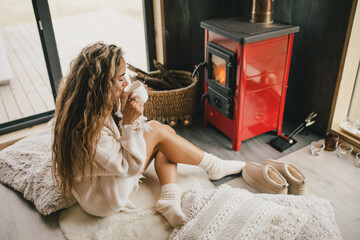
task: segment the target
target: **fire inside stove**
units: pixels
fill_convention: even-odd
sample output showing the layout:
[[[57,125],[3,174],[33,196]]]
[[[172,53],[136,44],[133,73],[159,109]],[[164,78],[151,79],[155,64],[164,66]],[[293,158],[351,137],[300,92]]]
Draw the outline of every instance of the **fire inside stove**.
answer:
[[[217,82],[223,86],[225,86],[226,80],[226,61],[223,59],[215,55],[212,55],[212,66],[211,64],[212,70],[212,79],[213,79]]]

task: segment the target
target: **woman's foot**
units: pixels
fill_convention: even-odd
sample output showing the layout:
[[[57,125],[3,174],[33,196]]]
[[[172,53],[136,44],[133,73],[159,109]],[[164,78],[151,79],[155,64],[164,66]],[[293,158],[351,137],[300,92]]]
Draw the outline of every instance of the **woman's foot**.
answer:
[[[157,211],[161,213],[168,221],[173,228],[177,228],[181,227],[186,219],[186,217],[181,208],[181,198],[180,193],[176,184],[172,183],[168,184],[166,184],[162,186],[161,191],[161,196],[159,200],[157,202],[155,206]]]
[[[224,160],[217,157],[211,154],[204,152],[204,156],[202,160],[199,164],[199,166],[206,170],[208,173],[210,179],[213,180],[218,180],[228,175],[237,174],[241,172],[246,163],[242,161],[236,160]]]

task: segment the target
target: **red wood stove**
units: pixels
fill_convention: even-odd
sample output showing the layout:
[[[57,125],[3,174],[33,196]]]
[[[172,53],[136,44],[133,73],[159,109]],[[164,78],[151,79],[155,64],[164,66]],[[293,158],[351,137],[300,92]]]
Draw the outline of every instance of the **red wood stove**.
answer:
[[[299,27],[281,23],[263,24],[250,23],[248,19],[234,18],[221,18],[201,22],[201,27],[205,29],[205,62],[201,65],[205,65],[204,98],[204,115],[205,127],[209,122],[233,140],[232,148],[236,151],[240,150],[242,141],[272,130],[277,129],[277,135],[281,134],[286,93],[294,33],[299,31]]]

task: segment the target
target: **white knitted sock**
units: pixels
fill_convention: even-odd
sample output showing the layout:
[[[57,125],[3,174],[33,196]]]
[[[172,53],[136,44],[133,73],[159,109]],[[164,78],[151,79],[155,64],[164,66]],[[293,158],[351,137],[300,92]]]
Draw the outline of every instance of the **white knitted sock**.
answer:
[[[168,221],[173,228],[181,227],[186,219],[186,217],[181,208],[181,199],[179,190],[177,185],[173,183],[169,183],[162,186],[161,191],[161,196],[159,200],[157,201],[156,206],[155,205],[157,211],[161,213]]]
[[[202,160],[198,165],[207,171],[211,180],[218,180],[228,175],[240,173],[246,163],[242,161],[236,160],[224,160],[217,157],[211,154],[204,152],[204,156]]]

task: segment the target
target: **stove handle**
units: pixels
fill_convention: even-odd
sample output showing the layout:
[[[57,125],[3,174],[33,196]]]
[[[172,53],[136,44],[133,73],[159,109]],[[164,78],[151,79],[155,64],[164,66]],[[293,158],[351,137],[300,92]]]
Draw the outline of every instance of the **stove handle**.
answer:
[[[201,98],[201,106],[203,106],[205,101],[205,99],[209,97],[209,94],[207,93],[205,94],[203,94]]]
[[[192,78],[196,77],[195,76],[195,75],[200,68],[205,67],[206,67],[207,63],[206,60],[205,62],[200,63],[195,69],[192,74]]]

